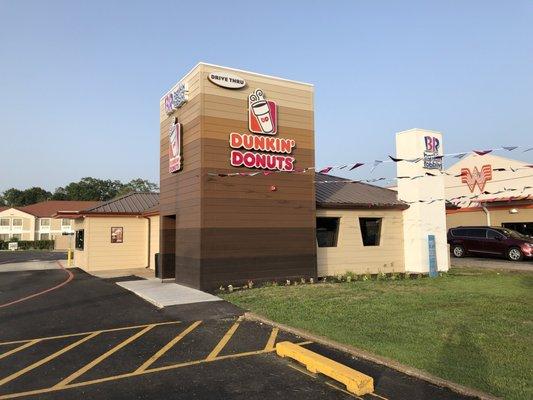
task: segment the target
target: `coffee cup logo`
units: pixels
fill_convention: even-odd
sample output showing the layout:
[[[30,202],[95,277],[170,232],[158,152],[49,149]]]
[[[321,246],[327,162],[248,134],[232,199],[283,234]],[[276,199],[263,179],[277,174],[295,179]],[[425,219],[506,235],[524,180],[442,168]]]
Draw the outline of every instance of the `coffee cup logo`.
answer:
[[[273,135],[277,133],[277,106],[274,101],[266,100],[264,93],[261,89],[257,89],[248,96],[249,105],[249,130],[254,133],[267,134]]]
[[[174,118],[169,130],[169,172],[172,173],[179,171],[181,168],[181,124],[177,122],[177,118]]]

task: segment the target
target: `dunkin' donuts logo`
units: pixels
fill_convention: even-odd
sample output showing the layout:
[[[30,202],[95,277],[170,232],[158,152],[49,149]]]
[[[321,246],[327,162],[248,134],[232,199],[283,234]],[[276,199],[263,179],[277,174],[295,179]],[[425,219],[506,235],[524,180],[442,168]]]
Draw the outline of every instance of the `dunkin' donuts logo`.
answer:
[[[249,113],[249,130],[254,133],[274,135],[277,133],[277,106],[274,101],[266,100],[264,93],[261,89],[257,89],[248,96]]]
[[[478,187],[482,193],[488,181],[492,180],[492,165],[483,165],[480,171],[475,166],[472,171],[468,168],[461,168],[461,182],[466,183],[470,191],[470,192],[474,192],[475,187],[478,186]]]
[[[177,118],[174,118],[169,129],[169,173],[174,173],[180,170],[182,166],[181,147],[182,149],[181,140],[181,124],[177,120]]]
[[[237,132],[230,133],[229,144],[231,149],[230,160],[231,165],[235,167],[241,167],[283,171],[294,171],[295,158],[291,155],[296,145],[296,141],[292,139],[250,134],[244,134]],[[249,130],[253,133],[269,135],[276,135],[278,125],[277,118],[277,107],[276,102],[265,99],[264,93],[261,89],[257,89],[248,96]]]

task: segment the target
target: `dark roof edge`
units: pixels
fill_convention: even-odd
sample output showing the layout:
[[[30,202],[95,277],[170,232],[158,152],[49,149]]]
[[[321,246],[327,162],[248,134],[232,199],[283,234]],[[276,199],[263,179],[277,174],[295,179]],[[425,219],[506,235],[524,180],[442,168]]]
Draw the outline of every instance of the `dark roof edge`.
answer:
[[[388,209],[405,210],[409,208],[409,204],[386,204],[354,203],[321,203],[317,202],[316,204],[317,208],[332,209],[355,209],[359,210],[380,209]]]

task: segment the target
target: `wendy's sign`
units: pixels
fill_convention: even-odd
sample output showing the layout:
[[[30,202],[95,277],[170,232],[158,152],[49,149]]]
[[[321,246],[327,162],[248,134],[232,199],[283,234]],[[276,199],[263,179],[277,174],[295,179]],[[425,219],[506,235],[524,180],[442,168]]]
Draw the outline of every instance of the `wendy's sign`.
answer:
[[[255,168],[272,170],[287,171],[294,171],[295,158],[290,156],[297,143],[292,139],[271,137],[278,132],[277,109],[277,105],[274,101],[266,100],[264,92],[260,89],[257,89],[248,96],[248,123],[250,132],[268,136],[263,136],[251,134],[243,134],[235,132],[231,132],[229,143],[232,149],[230,157],[230,162],[232,166],[237,167]]]

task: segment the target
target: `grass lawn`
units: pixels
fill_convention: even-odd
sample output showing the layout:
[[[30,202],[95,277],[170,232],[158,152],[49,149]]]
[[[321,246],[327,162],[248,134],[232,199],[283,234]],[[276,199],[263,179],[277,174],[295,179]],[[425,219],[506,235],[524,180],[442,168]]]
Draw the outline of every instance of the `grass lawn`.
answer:
[[[485,271],[468,269],[454,269],[443,278],[391,281],[359,281],[355,282],[290,286],[274,286],[223,294],[228,301],[281,323],[304,329],[340,342],[355,346],[429,372],[440,377],[508,399],[533,399],[533,273]]]

